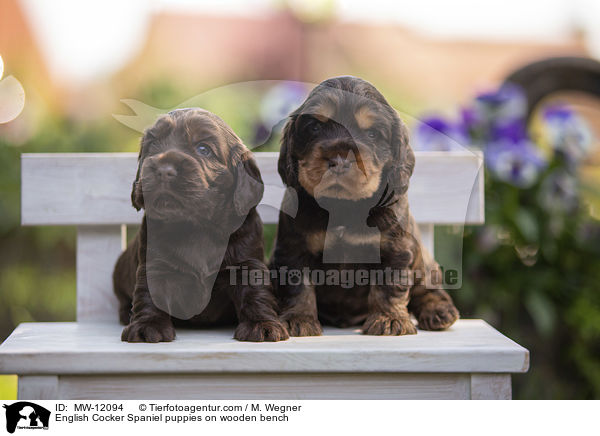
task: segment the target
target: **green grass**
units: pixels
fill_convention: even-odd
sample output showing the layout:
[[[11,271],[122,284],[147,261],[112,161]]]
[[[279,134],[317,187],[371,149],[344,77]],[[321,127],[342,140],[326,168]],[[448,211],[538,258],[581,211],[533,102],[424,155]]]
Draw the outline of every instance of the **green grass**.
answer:
[[[0,375],[0,400],[17,400],[17,375]]]

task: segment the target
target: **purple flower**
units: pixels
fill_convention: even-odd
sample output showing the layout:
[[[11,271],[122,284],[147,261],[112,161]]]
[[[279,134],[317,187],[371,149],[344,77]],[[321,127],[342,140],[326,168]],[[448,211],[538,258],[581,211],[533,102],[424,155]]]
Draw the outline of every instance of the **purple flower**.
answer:
[[[458,124],[458,129],[465,138],[471,137],[471,136],[481,122],[481,120],[478,115],[478,112],[472,107],[463,107],[460,111],[460,118]]]
[[[415,149],[425,151],[446,151],[463,149],[460,143],[466,142],[466,138],[457,126],[440,117],[430,116],[421,120],[414,132],[412,140]]]
[[[525,139],[517,142],[505,139],[489,144],[485,151],[485,160],[488,167],[496,178],[521,188],[527,188],[533,185],[537,180],[541,171],[546,167],[546,163],[539,151],[534,144]]]
[[[519,87],[512,85],[505,85],[497,90],[479,94],[476,98],[473,105],[471,118],[476,119],[480,129],[484,131],[490,131],[492,125],[501,125],[513,123],[515,120],[524,119],[526,113],[527,105],[526,97]]]
[[[476,96],[475,103],[477,109],[496,118],[522,118],[526,115],[527,103],[525,95],[521,88],[515,85],[507,84],[494,91],[483,92]]]
[[[565,171],[555,171],[546,178],[542,183],[539,195],[539,202],[548,212],[555,213],[560,212],[564,213],[573,211],[578,206],[578,201],[577,180],[574,176]]]
[[[551,146],[558,152],[563,154],[570,163],[575,163],[582,159],[588,152],[591,146],[592,140],[592,134],[586,122],[567,107],[562,105],[555,105],[547,108],[543,114],[543,120],[545,131]]]
[[[560,104],[556,104],[546,108],[544,111],[544,119],[549,121],[554,120],[562,122],[567,122],[574,118],[576,114],[572,110],[565,106]]]
[[[528,137],[524,121],[520,118],[508,118],[495,121],[497,122],[492,122],[490,129],[490,138],[491,142],[506,141],[517,143],[527,139]]]
[[[469,139],[469,142],[483,148],[489,143],[507,139],[514,142],[520,141],[527,137],[525,124],[523,120],[526,112],[526,99],[521,89],[513,85],[506,85],[498,89],[478,94],[470,106],[462,108],[458,125],[458,129],[464,137]]]

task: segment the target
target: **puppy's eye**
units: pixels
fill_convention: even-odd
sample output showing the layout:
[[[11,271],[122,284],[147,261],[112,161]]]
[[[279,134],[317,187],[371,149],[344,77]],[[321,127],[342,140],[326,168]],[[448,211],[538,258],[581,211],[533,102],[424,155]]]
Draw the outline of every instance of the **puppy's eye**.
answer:
[[[210,148],[205,145],[201,144],[198,144],[196,147],[196,152],[200,155],[204,156],[208,156],[212,154],[212,152]]]
[[[379,134],[378,133],[377,131],[373,129],[369,129],[367,132],[367,136],[372,139],[373,139],[377,138]]]
[[[321,123],[317,121],[316,121],[311,124],[309,129],[311,133],[315,134],[321,131],[322,127]]]

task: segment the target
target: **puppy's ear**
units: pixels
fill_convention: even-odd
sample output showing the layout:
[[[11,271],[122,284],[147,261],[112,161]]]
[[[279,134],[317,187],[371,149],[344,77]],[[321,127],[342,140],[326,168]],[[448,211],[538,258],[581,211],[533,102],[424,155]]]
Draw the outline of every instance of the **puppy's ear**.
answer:
[[[297,169],[292,157],[293,144],[296,131],[296,127],[297,115],[292,115],[285,124],[282,136],[280,152],[278,162],[278,172],[284,184],[291,187],[295,187],[298,182]]]
[[[415,163],[415,157],[409,142],[409,133],[407,128],[392,108],[394,118],[391,145],[393,156],[391,166],[388,171],[388,186],[393,190],[396,195],[401,195],[405,194],[409,186],[409,180],[413,172]]]
[[[242,154],[241,159],[236,168],[236,182],[233,195],[233,202],[236,212],[239,216],[243,216],[247,215],[250,209],[258,205],[262,198],[264,190],[264,186],[260,172],[250,151],[246,151]]]
[[[143,162],[142,156],[143,152],[145,146],[148,141],[148,132],[142,138],[140,147],[140,151],[138,157],[138,166],[135,179],[133,183],[131,195],[131,199],[133,207],[138,211],[144,207],[144,203],[143,192],[140,179],[141,175],[141,170]]]

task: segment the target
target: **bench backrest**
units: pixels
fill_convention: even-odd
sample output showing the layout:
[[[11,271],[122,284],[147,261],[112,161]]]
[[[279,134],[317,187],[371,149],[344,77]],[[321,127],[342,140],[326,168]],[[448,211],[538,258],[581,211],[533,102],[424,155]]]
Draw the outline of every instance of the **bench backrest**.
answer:
[[[22,154],[22,186],[21,221],[23,225],[77,225],[77,320],[82,321],[117,321],[117,302],[112,289],[111,275],[116,260],[125,245],[127,224],[140,224],[142,215],[131,206],[130,193],[137,166],[137,153],[96,153],[58,154]],[[416,152],[416,164],[408,194],[411,211],[419,225],[424,243],[433,251],[433,225],[438,224],[479,224],[484,222],[483,160],[482,154],[465,152]],[[278,153],[256,153],[255,156],[265,184],[265,194],[258,210],[265,223],[277,223],[278,209],[284,190],[277,169]]]

